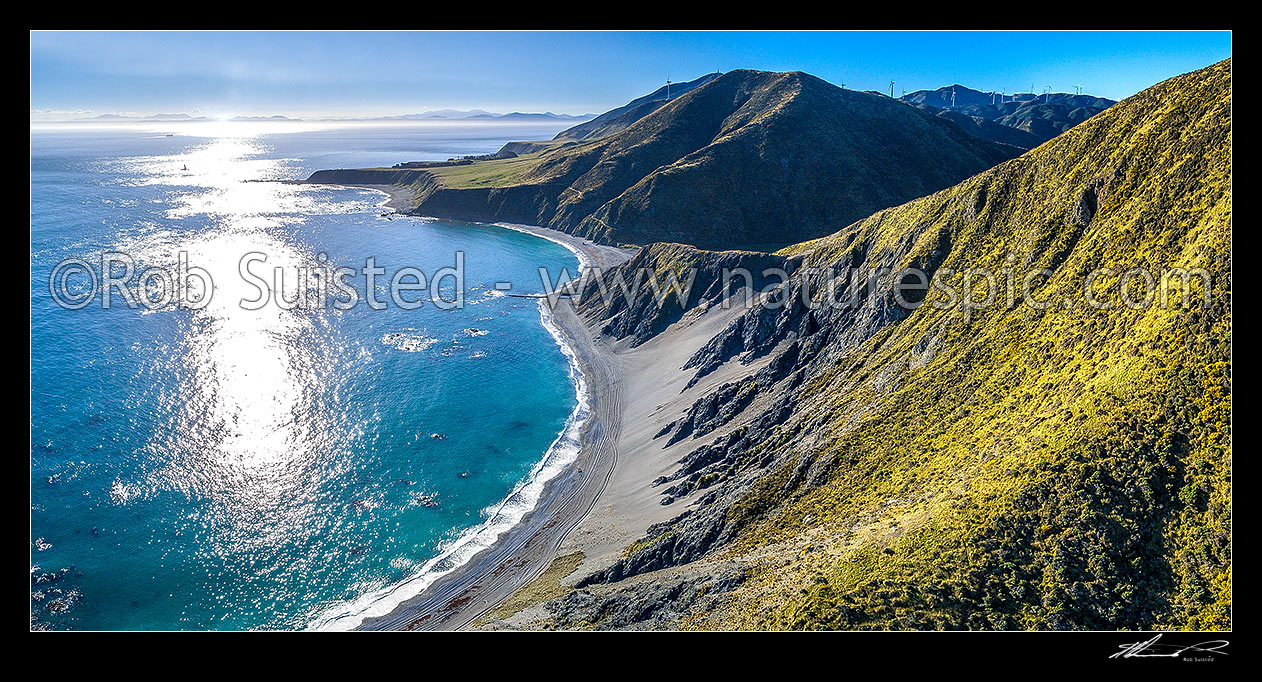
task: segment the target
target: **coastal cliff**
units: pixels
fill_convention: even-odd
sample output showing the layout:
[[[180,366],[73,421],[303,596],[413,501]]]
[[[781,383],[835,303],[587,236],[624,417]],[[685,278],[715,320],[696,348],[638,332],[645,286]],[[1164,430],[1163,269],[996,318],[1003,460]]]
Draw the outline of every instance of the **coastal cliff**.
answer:
[[[338,169],[317,171],[306,180],[310,183],[361,186],[396,186],[410,192],[414,207],[409,213],[471,221],[496,221],[531,224],[538,224],[541,199],[538,188],[525,186],[452,188],[448,186],[437,169],[409,169],[380,168],[376,169]]]
[[[630,394],[611,486],[560,552],[570,562],[545,601],[498,614],[483,627],[603,628],[1114,629],[1230,627],[1230,383],[1231,64],[1227,61],[1153,86],[1024,155],[934,194],[872,214],[832,234],[769,254],[706,251],[680,244],[653,244],[615,272],[631,277],[649,267],[657,277],[697,271],[691,294],[662,308],[649,288],[612,302],[589,284],[577,312],[620,358]],[[972,296],[978,283],[959,279],[966,270],[1041,272],[1030,285],[1042,307],[1008,302],[973,309],[945,305],[946,290],[930,289],[914,308],[899,303],[892,275],[855,282],[835,275],[846,267],[889,273],[915,268]],[[1133,308],[1119,302],[1124,272],[1140,268],[1165,286],[1172,268],[1210,275],[1185,284],[1190,300]],[[715,275],[730,266],[779,269],[792,276],[785,283],[753,283],[774,306],[724,306],[744,293]],[[1084,304],[1084,282],[1095,282],[1108,307]],[[830,293],[857,305],[819,305]]]

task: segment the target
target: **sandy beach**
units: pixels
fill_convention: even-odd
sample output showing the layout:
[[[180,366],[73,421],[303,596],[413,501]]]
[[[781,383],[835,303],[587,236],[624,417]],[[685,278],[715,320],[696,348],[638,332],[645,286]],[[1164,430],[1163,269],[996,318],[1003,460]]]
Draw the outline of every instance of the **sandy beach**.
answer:
[[[715,308],[696,316],[688,316],[641,347],[631,348],[626,340],[616,342],[599,334],[597,321],[582,319],[569,299],[562,299],[553,310],[552,321],[574,354],[589,391],[591,414],[581,431],[579,456],[568,468],[547,483],[536,507],[488,548],[382,616],[365,618],[358,629],[450,630],[472,627],[530,627],[530,608],[489,625],[478,620],[543,573],[557,556],[582,552],[584,560],[561,581],[567,585],[610,564],[651,525],[679,514],[691,500],[689,495],[665,507],[651,481],[670,472],[693,445],[686,441],[665,448],[652,438],[662,425],[678,417],[694,400],[722,384],[758,370],[762,363],[743,366],[733,362],[684,391],[689,376],[680,370],[685,360],[741,311]],[[636,250],[603,246],[556,230],[530,225],[494,223],[503,228],[526,232],[562,245],[576,254],[584,268],[608,269],[629,259]],[[390,196],[385,206],[405,214],[404,193],[397,187],[367,186]]]
[[[386,616],[364,620],[359,629],[458,629],[466,626],[537,577],[550,563],[567,534],[590,512],[612,473],[618,456],[616,446],[620,432],[624,393],[616,356],[598,339],[593,339],[567,301],[556,306],[553,319],[574,351],[590,391],[592,414],[582,429],[580,454],[573,464],[546,485],[537,506],[519,524],[502,535],[495,544],[449,574],[443,576],[422,593],[402,603]]]
[[[497,222],[493,225],[530,234],[559,244],[573,252],[580,259],[581,271],[585,271],[591,267],[598,267],[603,271],[628,260],[636,253],[637,249],[611,247],[597,244],[586,239],[548,228],[514,223]]]
[[[394,185],[370,184],[348,184],[341,186],[356,187],[374,190],[386,194],[387,198],[382,206],[401,214],[406,213],[414,207],[413,194],[411,189]]]

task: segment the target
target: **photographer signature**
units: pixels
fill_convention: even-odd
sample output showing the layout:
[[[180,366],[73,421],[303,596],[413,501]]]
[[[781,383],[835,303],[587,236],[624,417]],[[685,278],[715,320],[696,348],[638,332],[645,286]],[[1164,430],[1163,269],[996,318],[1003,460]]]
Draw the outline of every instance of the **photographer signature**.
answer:
[[[1147,641],[1137,642],[1119,645],[1120,650],[1109,657],[1110,659],[1123,658],[1149,658],[1160,657],[1177,658],[1186,653],[1227,654],[1223,649],[1230,643],[1226,640],[1210,640],[1191,645],[1185,645],[1163,644],[1159,642],[1163,635],[1158,634]]]

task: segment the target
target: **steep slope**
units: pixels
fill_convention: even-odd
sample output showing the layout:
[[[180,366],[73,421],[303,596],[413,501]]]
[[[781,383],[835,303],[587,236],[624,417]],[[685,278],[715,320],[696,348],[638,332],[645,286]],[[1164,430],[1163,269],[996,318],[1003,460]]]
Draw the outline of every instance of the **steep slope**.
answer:
[[[970,115],[958,110],[948,109],[940,109],[927,105],[921,105],[920,108],[939,117],[952,121],[971,134],[989,141],[1013,146],[1023,150],[1031,149],[1046,141],[1043,137],[1014,126],[996,122],[979,115]]]
[[[826,232],[870,212],[934,190],[1015,155],[1007,148],[976,142],[955,127],[901,107],[887,99],[843,90],[804,73],[766,74],[751,72],[725,82],[723,77],[663,110],[700,124],[696,139],[702,146],[652,170],[613,197],[603,173],[582,178],[572,186],[595,210],[580,222],[576,231],[595,237],[640,244],[656,241],[674,241],[715,248],[796,241]],[[663,118],[627,131],[662,140],[676,136],[677,121]],[[632,165],[642,152],[638,141],[623,151]],[[606,200],[597,205],[589,199],[593,194]],[[626,168],[628,161],[609,159]]]
[[[1091,105],[1077,106],[1068,102],[1051,102],[1033,101],[1019,104],[1007,104],[990,107],[966,107],[960,110],[962,113],[989,118],[999,124],[1012,127],[1032,134],[1044,140],[1050,139],[1077,125],[1104,110],[1105,107]]]
[[[1020,150],[974,138],[954,124],[886,98],[840,89],[808,74],[731,71],[671,101],[620,132],[528,156],[430,170],[414,184],[418,214],[476,220],[502,220],[541,225],[613,245],[674,241],[709,248],[774,248],[824,234],[876,210],[936,191],[1016,155]],[[340,182],[338,171],[313,174],[312,182]],[[383,185],[398,176],[383,174]]]
[[[766,294],[785,305],[725,313],[718,302],[734,290],[714,283],[713,265],[738,257],[667,244],[652,245],[624,268],[653,267],[658,275],[702,268],[686,304],[660,314],[640,299],[609,306],[589,284],[580,313],[622,345],[664,348],[717,321],[720,329],[682,364],[661,365],[661,377],[681,372],[693,382],[746,364],[751,370],[701,396],[654,437],[665,449],[686,448],[675,472],[649,483],[675,518],[654,526],[610,566],[579,575],[575,589],[546,603],[533,624],[554,627],[635,627],[639,623],[693,627],[792,628],[1221,628],[1230,627],[1231,141],[1230,60],[1152,87],[1023,156],[929,196],[876,213],[834,234],[781,251],[775,264],[794,276]],[[962,306],[959,299],[985,300],[984,278],[964,276],[977,268],[994,273],[1001,286],[1010,270],[1019,288],[1031,271],[1029,303],[1000,293],[992,306]],[[935,285],[910,307],[898,302],[894,274],[910,266],[932,275]],[[1127,306],[1123,293],[1142,301],[1143,278],[1124,274],[1138,267],[1171,288],[1165,305]],[[880,271],[876,279],[846,279],[846,266]]]
[[[506,143],[494,156],[503,158],[540,152],[584,141],[594,140],[622,131],[644,117],[662,107],[671,100],[719,77],[722,73],[714,72],[688,82],[665,85],[651,93],[558,133],[552,140],[528,141],[514,141]]]
[[[666,104],[669,100],[680,96],[719,77],[721,73],[715,72],[684,83],[674,83],[660,88],[649,94],[633,100],[627,104],[604,113],[591,120],[560,132],[553,139],[559,141],[586,141],[600,138],[623,130],[642,118]]]

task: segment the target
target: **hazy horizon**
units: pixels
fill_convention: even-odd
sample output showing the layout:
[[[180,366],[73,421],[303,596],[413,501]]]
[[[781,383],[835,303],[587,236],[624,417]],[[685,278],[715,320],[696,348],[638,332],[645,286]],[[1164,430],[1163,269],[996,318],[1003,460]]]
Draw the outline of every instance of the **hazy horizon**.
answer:
[[[89,120],[102,115],[144,117],[173,113],[219,120],[241,117],[360,120],[449,109],[576,115],[600,114],[672,81],[685,82],[709,73],[746,68],[771,71],[803,71],[850,89],[887,91],[893,79],[896,95],[957,84],[986,92],[1074,92],[1120,100],[1167,78],[1214,63],[1232,55],[1229,31],[1150,32],[791,32],[30,32],[31,122]]]

